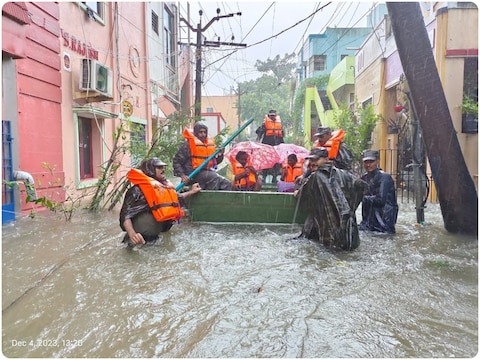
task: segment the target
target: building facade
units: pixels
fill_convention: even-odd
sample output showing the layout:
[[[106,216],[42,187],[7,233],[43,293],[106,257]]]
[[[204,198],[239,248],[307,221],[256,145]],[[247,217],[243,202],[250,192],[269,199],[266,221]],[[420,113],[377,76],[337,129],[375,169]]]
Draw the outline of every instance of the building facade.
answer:
[[[391,28],[389,16],[385,15],[382,21],[362,45],[356,56],[355,95],[361,105],[372,104],[377,114],[381,115],[381,120],[377,125],[372,136],[372,148],[381,149],[386,155],[381,159],[384,170],[394,173],[405,170],[412,162],[412,121],[415,117],[408,98],[409,91]],[[462,98],[469,93],[478,102],[478,9],[470,3],[435,3],[422,6],[427,30],[435,60],[459,143],[471,176],[478,188],[478,117],[471,123],[466,123],[462,111]],[[461,30],[466,24],[472,29],[467,36]]]
[[[14,191],[5,185],[5,181],[20,180],[36,184],[36,197],[47,195],[55,200],[62,201],[65,197],[63,186],[65,175],[63,166],[62,115],[62,86],[60,52],[60,7],[58,3],[6,3],[2,9],[2,105],[3,165],[2,173],[3,183],[2,218],[14,218],[16,213],[32,208],[32,203],[26,204],[27,192]]]
[[[357,49],[362,43],[367,35],[371,32],[371,28],[327,28],[323,34],[309,34],[298,55],[298,61],[297,72],[299,81],[303,81],[307,78],[319,77],[325,75],[329,75],[334,68],[343,58],[354,55]]]
[[[192,97],[190,51],[177,45],[181,30],[178,25],[179,8],[173,3],[114,2],[42,2],[38,3],[10,3],[2,8],[3,158],[3,220],[6,214],[19,214],[41,206],[30,202],[27,183],[33,183],[36,197],[60,202],[74,198],[87,197],[94,192],[107,163],[119,168],[109,180],[113,186],[120,181],[127,170],[138,163],[141,149],[150,143],[157,127],[173,112],[191,108]],[[20,191],[12,189],[4,184],[20,179]]]

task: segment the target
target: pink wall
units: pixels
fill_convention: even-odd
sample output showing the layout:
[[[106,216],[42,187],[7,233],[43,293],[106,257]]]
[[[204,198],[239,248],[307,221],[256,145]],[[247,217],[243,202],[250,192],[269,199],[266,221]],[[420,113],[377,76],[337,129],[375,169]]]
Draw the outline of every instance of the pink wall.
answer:
[[[36,183],[38,196],[55,191],[53,197],[59,200],[64,200],[63,182],[61,103],[62,99],[61,94],[60,60],[59,55],[60,46],[59,37],[59,7],[57,3],[26,3],[27,8],[31,15],[32,24],[25,26],[26,36],[25,59],[16,60],[17,72],[18,116],[18,133],[19,169],[32,174]],[[54,177],[43,166],[43,162],[56,169]],[[23,193],[21,204],[24,211],[33,206],[25,203]]]

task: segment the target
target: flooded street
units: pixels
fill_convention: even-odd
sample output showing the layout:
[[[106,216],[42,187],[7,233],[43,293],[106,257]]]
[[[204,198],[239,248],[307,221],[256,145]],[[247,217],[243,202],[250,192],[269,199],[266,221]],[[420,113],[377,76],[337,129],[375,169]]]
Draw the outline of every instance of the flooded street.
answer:
[[[429,204],[425,212],[426,226],[416,226],[414,204],[401,204],[396,235],[361,233],[361,246],[353,252],[332,252],[312,240],[291,240],[300,233],[300,226],[258,226],[178,224],[155,245],[128,252],[121,244],[123,234],[119,226],[117,213],[77,214],[70,223],[48,213],[38,214],[35,219],[24,218],[3,227],[3,304],[3,354],[8,357],[225,357],[388,357],[474,357],[478,350],[478,243],[476,237],[449,234],[444,229],[439,206]]]

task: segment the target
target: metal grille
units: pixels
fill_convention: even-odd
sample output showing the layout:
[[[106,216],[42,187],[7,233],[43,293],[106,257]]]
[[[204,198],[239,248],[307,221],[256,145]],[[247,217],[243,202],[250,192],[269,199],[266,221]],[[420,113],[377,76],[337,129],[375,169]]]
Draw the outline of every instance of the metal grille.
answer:
[[[8,182],[13,180],[13,169],[12,148],[11,125],[10,121],[2,120],[2,191],[2,224],[15,220],[14,195],[14,191],[13,187],[8,185]]]

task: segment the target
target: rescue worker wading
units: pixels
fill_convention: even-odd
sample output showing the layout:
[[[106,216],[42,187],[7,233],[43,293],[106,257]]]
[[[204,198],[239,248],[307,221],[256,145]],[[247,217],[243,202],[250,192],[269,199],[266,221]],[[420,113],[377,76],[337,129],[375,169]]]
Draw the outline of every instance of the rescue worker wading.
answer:
[[[232,190],[232,184],[225,178],[217,174],[215,171],[216,166],[223,161],[224,156],[222,151],[212,160],[191,180],[187,177],[208,158],[216,151],[215,143],[212,139],[208,137],[208,127],[201,123],[196,123],[193,130],[193,134],[187,129],[184,130],[183,134],[186,141],[178,150],[173,159],[173,165],[174,175],[181,177],[183,183],[188,184],[192,183],[193,181],[198,182],[201,188],[207,190]]]
[[[317,163],[318,168],[305,179],[298,193],[300,206],[306,207],[309,213],[302,228],[302,236],[314,240],[318,240],[326,246],[346,250],[353,250],[359,246],[360,240],[355,212],[361,201],[366,183],[348,171],[336,168],[328,157],[328,149],[322,148],[314,148],[306,158]]]
[[[181,206],[180,202],[184,198],[194,194],[200,191],[200,185],[194,184],[190,191],[185,192],[180,195],[176,193],[174,185],[164,177],[166,164],[156,157],[142,162],[139,169],[131,169],[127,174],[127,178],[133,186],[129,188],[125,195],[124,201],[120,213],[120,226],[126,233],[123,242],[128,243],[129,247],[143,244],[146,242],[153,242],[157,240],[160,233],[168,231],[173,225],[177,221],[184,216],[184,212]]]

